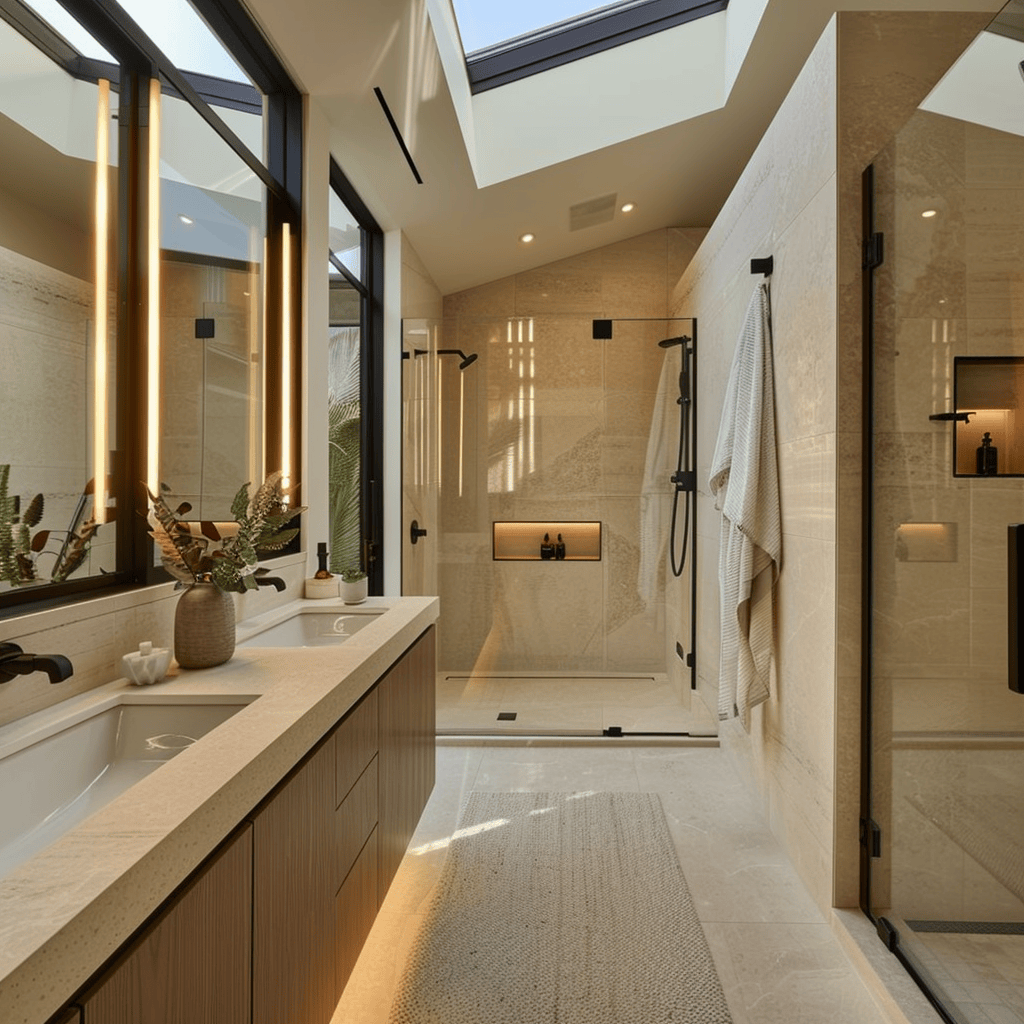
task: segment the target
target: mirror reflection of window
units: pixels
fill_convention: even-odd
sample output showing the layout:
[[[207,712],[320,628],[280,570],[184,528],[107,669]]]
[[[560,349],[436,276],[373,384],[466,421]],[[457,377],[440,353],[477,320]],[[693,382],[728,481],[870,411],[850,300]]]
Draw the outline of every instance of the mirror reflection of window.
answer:
[[[116,106],[109,83],[75,80],[5,22],[0,22],[0,227],[0,431],[0,467],[7,466],[0,502],[0,590],[110,573],[116,565],[115,530],[116,491],[111,482],[116,386],[116,276],[110,248],[117,233]]]
[[[161,294],[160,361],[161,389],[159,482],[172,506],[185,500],[192,505],[192,519],[229,520],[232,499],[242,483],[262,481],[263,393],[261,358],[264,241],[266,236],[266,197],[263,183],[187,102],[164,96],[161,102],[160,201]],[[253,133],[260,131],[259,119],[254,116]]]

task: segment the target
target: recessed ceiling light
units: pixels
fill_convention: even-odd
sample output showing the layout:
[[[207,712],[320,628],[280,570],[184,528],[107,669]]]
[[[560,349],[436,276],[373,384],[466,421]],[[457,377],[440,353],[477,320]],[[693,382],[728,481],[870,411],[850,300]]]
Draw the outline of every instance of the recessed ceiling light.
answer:
[[[190,226],[194,224],[194,219],[184,214],[178,214],[178,218],[183,225]]]
[[[520,236],[520,242],[526,244],[531,243],[535,238],[535,234],[528,232]]]
[[[933,217],[937,215],[937,210],[933,209],[929,209],[922,212],[921,216],[924,218],[929,218]]]
[[[627,202],[620,207],[622,213],[629,213],[635,209],[635,204],[631,202]]]

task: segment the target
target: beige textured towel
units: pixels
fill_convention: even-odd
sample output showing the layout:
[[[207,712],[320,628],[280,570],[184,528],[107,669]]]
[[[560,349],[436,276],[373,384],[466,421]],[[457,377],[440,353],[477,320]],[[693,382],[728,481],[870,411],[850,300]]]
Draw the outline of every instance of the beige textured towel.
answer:
[[[767,283],[760,284],[752,295],[733,359],[709,481],[718,509],[723,513],[719,563],[722,631],[718,718],[738,717],[749,730],[751,707],[768,699],[774,636],[774,586],[781,568],[781,522],[775,430],[769,293]]]

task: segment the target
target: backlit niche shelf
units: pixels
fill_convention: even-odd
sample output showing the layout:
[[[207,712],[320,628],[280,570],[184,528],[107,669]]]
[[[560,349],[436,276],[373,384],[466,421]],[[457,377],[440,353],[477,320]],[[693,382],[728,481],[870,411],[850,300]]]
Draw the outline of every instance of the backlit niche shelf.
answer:
[[[560,533],[565,546],[565,561],[601,561],[601,522],[530,521],[520,522],[493,522],[493,560],[498,561],[548,561],[541,556],[541,547],[546,533],[551,544],[555,544]],[[551,558],[552,563],[561,560]]]

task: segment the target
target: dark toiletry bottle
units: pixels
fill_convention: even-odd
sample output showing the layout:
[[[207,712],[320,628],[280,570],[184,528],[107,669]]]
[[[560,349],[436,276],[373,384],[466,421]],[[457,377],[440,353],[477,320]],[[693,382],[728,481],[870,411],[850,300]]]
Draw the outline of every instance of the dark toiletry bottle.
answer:
[[[325,542],[319,542],[317,547],[318,569],[314,577],[316,579],[329,579],[333,578],[327,566],[327,561],[328,557],[327,546]]]
[[[560,532],[557,537],[557,541],[555,545],[555,558],[558,560],[563,560],[566,555],[566,547]]]
[[[977,465],[977,475],[998,475],[998,448],[992,445],[990,433],[985,431],[981,444],[976,450]]]
[[[555,554],[555,547],[550,541],[549,534],[545,533],[544,538],[540,547],[540,555],[542,559],[548,560],[553,558]]]

